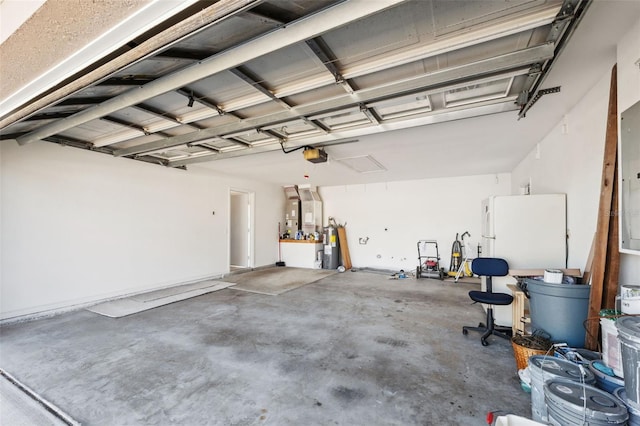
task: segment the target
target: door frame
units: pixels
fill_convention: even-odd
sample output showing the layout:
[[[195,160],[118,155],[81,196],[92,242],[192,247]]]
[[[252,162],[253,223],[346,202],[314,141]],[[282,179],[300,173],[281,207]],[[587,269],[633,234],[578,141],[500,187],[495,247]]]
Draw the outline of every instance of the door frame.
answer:
[[[228,218],[229,218],[227,226],[227,266],[231,271],[231,231],[233,219],[231,208],[231,198],[235,194],[241,194],[246,195],[248,204],[246,212],[247,214],[248,234],[247,255],[246,268],[253,268],[255,261],[255,193],[245,189],[229,187],[228,206]]]

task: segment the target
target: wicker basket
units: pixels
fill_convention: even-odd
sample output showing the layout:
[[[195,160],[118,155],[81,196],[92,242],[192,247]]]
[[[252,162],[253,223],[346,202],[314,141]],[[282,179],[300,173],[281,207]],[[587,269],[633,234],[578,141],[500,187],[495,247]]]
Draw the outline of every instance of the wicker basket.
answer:
[[[517,343],[513,339],[511,340],[517,367],[517,371],[526,368],[528,364],[529,357],[536,355],[545,355],[545,354],[553,356],[553,349],[546,350],[536,349],[532,349]]]

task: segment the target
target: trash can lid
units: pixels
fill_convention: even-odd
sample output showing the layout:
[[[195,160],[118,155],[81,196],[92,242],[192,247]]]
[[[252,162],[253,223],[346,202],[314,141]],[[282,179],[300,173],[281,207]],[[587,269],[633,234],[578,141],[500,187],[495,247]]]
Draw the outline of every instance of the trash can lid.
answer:
[[[640,340],[640,317],[623,316],[617,319],[616,322],[616,326],[619,332],[625,333]]]

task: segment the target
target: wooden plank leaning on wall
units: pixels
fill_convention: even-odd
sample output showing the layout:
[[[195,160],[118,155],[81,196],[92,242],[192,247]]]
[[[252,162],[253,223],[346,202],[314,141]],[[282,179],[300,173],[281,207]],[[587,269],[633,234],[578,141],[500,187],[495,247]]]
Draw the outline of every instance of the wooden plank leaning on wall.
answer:
[[[591,287],[586,333],[585,348],[592,350],[598,350],[599,312],[603,309],[611,309],[615,307],[615,296],[617,292],[619,268],[619,252],[618,248],[617,161],[618,124],[617,103],[617,65],[612,68],[607,120],[601,189],[596,232],[594,239],[594,247],[593,262],[591,268]]]

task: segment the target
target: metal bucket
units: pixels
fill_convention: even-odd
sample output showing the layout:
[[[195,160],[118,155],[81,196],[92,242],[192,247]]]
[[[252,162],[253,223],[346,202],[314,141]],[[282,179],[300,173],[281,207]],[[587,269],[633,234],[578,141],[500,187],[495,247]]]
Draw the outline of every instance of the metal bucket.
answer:
[[[611,376],[605,373],[607,367],[602,360],[593,360],[588,365],[590,370],[594,375],[596,379],[596,386],[606,392],[611,393],[619,387],[624,386],[624,380],[619,377]]]
[[[619,399],[608,393],[589,385],[564,379],[554,379],[545,383],[544,392],[548,413],[548,421],[551,425],[562,426],[581,426],[586,425],[593,426],[626,425],[628,418],[627,409]]]
[[[613,391],[613,395],[619,398],[624,404],[627,407],[629,415],[629,421],[628,426],[640,426],[640,407],[634,407],[633,404],[629,403],[628,399],[626,395],[625,387],[620,387]]]
[[[547,407],[545,403],[544,388],[545,382],[554,379],[560,378],[578,382],[583,382],[589,384],[595,384],[595,376],[588,369],[583,367],[582,372],[578,365],[566,360],[544,355],[536,355],[529,358],[529,365],[531,380],[531,384],[532,416],[533,420],[543,423],[547,421]]]
[[[621,311],[626,314],[640,314],[640,286],[621,285],[620,288]]]
[[[622,358],[625,388],[627,397],[636,407],[640,407],[640,317],[620,317],[616,322],[616,326],[621,345]]]
[[[620,341],[618,335],[618,331],[615,324],[616,318],[612,317],[619,315],[620,311],[604,309],[600,311],[600,316],[610,316],[613,318],[600,318],[601,334],[602,359],[608,367],[612,368],[616,376],[620,377],[624,377],[622,362],[621,349]]]

